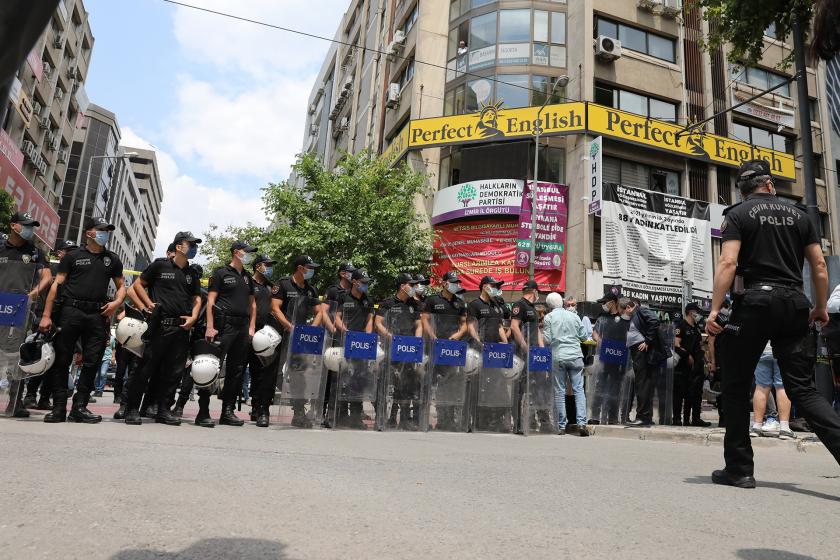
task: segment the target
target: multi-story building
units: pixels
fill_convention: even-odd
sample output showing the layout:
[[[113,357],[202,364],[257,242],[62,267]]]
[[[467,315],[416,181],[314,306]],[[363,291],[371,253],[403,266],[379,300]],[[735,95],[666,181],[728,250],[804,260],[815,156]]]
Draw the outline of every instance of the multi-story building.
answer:
[[[534,174],[534,129],[540,108],[545,104],[539,153],[539,180],[569,185],[565,257],[567,292],[588,300],[601,291],[600,217],[588,212],[589,153],[595,137],[602,137],[602,180],[713,203],[716,209],[738,201],[733,171],[742,160],[757,155],[772,160],[778,195],[804,202],[802,157],[814,158],[824,252],[836,254],[840,236],[836,222],[838,199],[834,196],[839,178],[829,170],[828,109],[825,100],[825,63],[807,70],[814,154],[802,154],[792,69],[778,69],[793,45],[767,29],[761,61],[749,69],[726,62],[727,48],[705,51],[699,43],[710,27],[696,8],[683,7],[680,0],[584,0],[567,3],[563,0],[399,0],[352,0],[335,36],[339,42],[330,50],[312,91],[303,147],[333,166],[343,149],[356,152],[366,148],[430,174],[435,190],[472,181],[531,180]],[[777,84],[780,88],[732,111],[717,114]],[[682,127],[708,120],[688,134],[677,134]],[[418,202],[431,215],[432,201]]]
[[[82,0],[61,0],[48,25],[20,69],[14,81],[9,100],[10,105],[0,136],[3,145],[11,152],[15,168],[29,185],[17,185],[21,192],[33,189],[20,197],[26,200],[38,199],[30,205],[43,207],[41,212],[48,214],[58,207],[62,187],[67,171],[74,134],[89,103],[83,88],[90,62],[94,40]],[[39,233],[39,237],[51,247],[59,224],[52,224],[52,217],[41,214],[41,222],[50,221],[50,233]]]
[[[136,269],[141,270],[147,266],[152,260],[163,200],[163,189],[160,177],[156,154],[153,150],[124,146],[124,150],[128,153],[135,154],[130,157],[130,167],[139,190],[144,218],[139,234],[139,250],[136,260]]]

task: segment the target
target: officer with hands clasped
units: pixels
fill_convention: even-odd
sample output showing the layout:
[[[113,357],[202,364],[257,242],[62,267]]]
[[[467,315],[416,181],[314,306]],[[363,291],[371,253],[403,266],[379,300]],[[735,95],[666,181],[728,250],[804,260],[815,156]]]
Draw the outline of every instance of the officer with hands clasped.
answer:
[[[56,277],[46,301],[40,324],[41,331],[47,332],[53,327],[52,314],[56,307],[59,288],[61,288],[61,311],[56,327],[60,328],[54,340],[56,355],[53,378],[53,411],[44,417],[44,422],[57,423],[69,420],[76,422],[97,423],[101,421],[101,416],[92,414],[87,408],[94,380],[99,369],[104,351],[110,335],[110,319],[122,304],[126,293],[123,276],[123,266],[118,256],[105,248],[115,227],[102,217],[88,219],[84,227],[85,246],[66,254],[59,263]],[[73,358],[76,342],[81,338],[83,363],[69,418],[66,413],[67,391],[67,380],[65,375]],[[117,292],[112,301],[108,301],[108,287],[112,280]]]
[[[268,358],[255,353],[254,345],[250,345],[248,355],[248,361],[251,384],[251,419],[259,427],[268,427],[270,422],[269,409],[274,397],[280,359],[279,347]],[[282,330],[279,317],[280,313],[279,287],[270,281],[276,261],[264,254],[259,254],[253,262],[253,282],[256,307],[256,320],[255,327],[257,331],[269,326],[279,334]]]
[[[251,338],[255,333],[256,309],[252,276],[244,267],[252,263],[257,249],[246,242],[239,240],[230,245],[231,259],[229,264],[215,270],[209,282],[206,312],[207,324],[205,334],[206,340],[212,342],[218,338],[225,374],[221,397],[223,406],[219,421],[219,425],[241,426],[245,423],[234,414],[234,406],[241,389],[243,371],[247,361]],[[199,395],[199,414],[195,419],[196,424],[207,424],[209,419],[209,395],[207,391],[201,391]]]
[[[200,293],[200,277],[190,265],[189,260],[195,257],[201,241],[190,232],[178,232],[174,239],[174,258],[156,260],[145,269],[129,291],[129,296],[137,307],[143,307],[145,301],[152,300],[152,306],[145,311],[152,313],[148,321],[148,328],[143,337],[146,342],[142,359],[130,384],[125,424],[138,425],[142,423],[139,407],[148,382],[153,379],[154,394],[150,395],[151,401],[157,404],[155,422],[174,426],[180,425],[181,420],[170,412],[169,405],[183,374],[189,354],[190,332],[197,320],[201,304]],[[149,298],[147,290],[152,290],[153,297]]]
[[[766,344],[770,340],[781,370],[784,386],[793,403],[834,457],[840,463],[840,419],[829,402],[818,393],[814,383],[816,349],[809,335],[809,323],[828,321],[827,308],[828,275],[817,231],[803,208],[775,196],[774,182],[768,161],[756,159],[741,164],[736,181],[744,201],[725,210],[722,228],[722,249],[715,275],[712,305],[706,327],[707,333],[721,337],[720,346],[727,368],[722,387],[727,420],[724,444],[725,469],[712,472],[712,482],[744,488],[755,488],[753,452],[749,436],[750,392],[755,369]],[[803,291],[802,262],[808,259],[813,287],[813,307]],[[734,298],[733,309],[728,322],[724,325],[718,319],[726,293],[730,288]]]

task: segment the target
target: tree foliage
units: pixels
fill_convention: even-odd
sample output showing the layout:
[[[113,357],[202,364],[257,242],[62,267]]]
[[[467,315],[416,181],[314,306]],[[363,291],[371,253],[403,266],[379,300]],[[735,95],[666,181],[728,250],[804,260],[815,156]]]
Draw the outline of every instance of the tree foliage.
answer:
[[[17,210],[13,198],[5,190],[0,190],[0,233],[7,233],[10,225],[10,221],[12,214]]]
[[[205,235],[203,254],[212,255],[211,264],[228,262],[230,241],[242,237],[278,261],[273,276],[279,277],[290,274],[290,262],[298,255],[306,254],[322,265],[313,281],[322,290],[336,281],[336,271],[340,263],[350,261],[357,267],[366,269],[374,280],[370,290],[374,297],[382,297],[395,290],[394,277],[401,271],[428,273],[431,250],[432,234],[414,203],[428,196],[427,177],[414,171],[404,164],[391,168],[368,153],[347,154],[334,170],[329,170],[312,154],[301,155],[293,167],[302,187],[293,182],[271,183],[264,189],[263,204],[271,225],[263,230],[252,225],[230,228],[223,232],[214,226]]]

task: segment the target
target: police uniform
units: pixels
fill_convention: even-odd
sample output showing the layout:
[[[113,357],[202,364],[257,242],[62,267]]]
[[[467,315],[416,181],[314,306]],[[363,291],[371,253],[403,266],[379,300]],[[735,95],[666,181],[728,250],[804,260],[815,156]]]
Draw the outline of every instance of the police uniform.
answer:
[[[519,319],[520,323],[520,330],[526,343],[528,344],[528,348],[520,348],[521,355],[527,364],[529,349],[530,347],[539,347],[539,315],[534,304],[524,297],[511,306],[511,320]],[[549,412],[544,409],[536,410],[536,417],[528,418],[522,418],[523,410],[519,410],[518,429],[521,433],[523,429],[521,422],[530,422],[532,429],[538,429],[537,420],[546,425],[546,429],[550,429],[550,419]],[[518,401],[521,405],[524,401],[524,396],[527,388],[525,384],[529,382],[527,374],[519,377],[518,387],[520,392]],[[545,390],[545,385],[531,384],[531,390],[536,391],[541,388]],[[525,287],[536,290],[536,283],[530,280]],[[554,399],[543,398],[544,403]]]
[[[194,269],[187,264],[180,268],[173,258],[151,263],[140,275],[140,280],[152,290],[155,308],[148,322],[148,329],[144,335],[145,345],[143,356],[131,382],[128,397],[129,414],[126,418],[126,423],[132,423],[131,412],[138,412],[135,423],[139,423],[139,412],[140,402],[150,379],[157,379],[150,400],[157,405],[156,421],[177,426],[181,422],[169,412],[170,402],[183,375],[189,353],[190,332],[180,326],[184,323],[182,316],[191,316],[195,300],[200,294],[200,278]]]
[[[56,358],[53,370],[53,412],[45,417],[46,422],[62,421],[67,399],[67,380],[64,374],[71,364],[77,341],[81,339],[83,362],[69,419],[74,421],[97,422],[102,418],[89,413],[86,408],[96,375],[99,370],[103,354],[110,337],[110,319],[102,315],[102,307],[108,303],[108,288],[111,281],[123,277],[123,266],[117,254],[105,249],[97,253],[83,247],[64,256],[59,263],[57,273],[67,275],[61,287],[60,315],[55,325],[60,329],[54,340]]]
[[[260,413],[264,414],[267,420],[269,408],[272,403],[276,390],[279,365],[282,361],[279,347],[275,349],[275,353],[269,358],[263,359],[254,353],[253,346],[249,346],[248,359],[251,387],[251,400],[252,420],[258,420]],[[275,329],[279,333],[283,331],[279,322],[272,314],[272,300],[278,298],[279,288],[263,276],[261,282],[254,278],[254,295],[256,303],[256,320],[255,327],[257,331],[268,325]],[[266,258],[263,260],[258,260],[256,264],[261,263],[274,263]]]
[[[185,368],[178,391],[178,397],[173,410],[173,414],[179,417],[183,415],[183,410],[191,396],[194,386],[194,382],[192,378],[191,365]],[[206,313],[207,291],[204,287],[200,287],[201,309],[199,313],[199,317],[192,329],[190,339],[190,349],[196,341],[205,339],[206,323]],[[200,268],[196,270],[200,278],[202,274]],[[200,265],[192,265],[194,268]]]
[[[722,386],[727,419],[724,444],[725,470],[712,473],[716,483],[739,485],[754,485],[753,474],[753,453],[749,435],[750,394],[755,369],[768,340],[772,342],[775,356],[779,363],[786,392],[797,409],[835,458],[840,463],[840,418],[814,386],[815,346],[809,336],[809,310],[811,305],[803,290],[802,268],[806,247],[820,242],[819,237],[804,208],[769,194],[753,192],[745,197],[744,201],[725,210],[722,228],[722,242],[740,241],[736,273],[743,278],[743,293],[734,297],[730,320],[719,337],[726,365]],[[764,160],[754,160],[741,166],[739,181],[770,175],[769,165]]]
[[[704,355],[702,347],[702,334],[699,326],[690,324],[684,319],[680,319],[675,328],[675,337],[680,338],[680,346],[674,348],[680,358],[675,370],[673,394],[673,423],[678,426],[682,415],[682,425],[700,424],[702,421],[700,416],[702,399],[702,391],[704,376]],[[689,357],[693,359],[693,366],[689,364]]]
[[[365,293],[359,299],[349,290],[339,296],[338,305],[338,310],[341,314],[342,321],[348,331],[359,332],[366,332],[369,317],[374,311],[374,306]],[[349,393],[357,395],[364,392],[370,379],[367,362],[363,360],[348,360],[343,384],[349,387]],[[363,429],[367,426],[362,423],[363,402],[357,401],[349,401],[347,405],[349,413],[348,423],[352,427]],[[339,413],[343,412],[343,402],[339,400]],[[340,419],[344,414],[339,414]]]
[[[495,343],[503,341],[498,330],[503,326],[505,305],[500,305],[495,299],[491,298],[486,302],[480,297],[472,301],[467,308],[468,320],[473,320],[477,322],[476,329],[482,343]],[[486,414],[474,417],[473,424],[480,430],[494,430],[509,431],[505,419],[508,409],[500,407],[483,407]],[[479,395],[479,383],[473,383],[470,390],[473,402],[477,403]],[[491,382],[496,384],[508,382],[499,376],[499,379],[492,379]]]
[[[435,334],[438,339],[448,339],[461,329],[461,321],[465,319],[467,312],[466,304],[459,298],[451,294],[449,299],[441,295],[436,294],[427,297],[422,312],[431,315],[430,319],[433,323]],[[451,405],[437,405],[436,409],[437,417],[436,430],[453,430],[459,428],[456,424],[456,407]],[[441,365],[435,365],[433,369],[435,384],[439,384],[443,380],[457,373],[457,367]]]
[[[419,429],[420,398],[421,384],[415,363],[405,362],[391,363],[391,382],[394,388],[391,408],[388,419],[389,426],[393,428],[399,427],[403,429],[414,430]],[[416,323],[420,318],[418,303],[414,298],[408,298],[404,301],[394,295],[379,303],[377,310],[377,315],[383,317],[386,329],[393,335],[416,336]]]

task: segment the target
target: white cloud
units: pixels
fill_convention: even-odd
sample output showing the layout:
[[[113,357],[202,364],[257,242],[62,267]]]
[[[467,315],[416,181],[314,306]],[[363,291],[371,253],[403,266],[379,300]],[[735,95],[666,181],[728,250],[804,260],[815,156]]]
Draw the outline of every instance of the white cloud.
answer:
[[[162,212],[156,240],[155,256],[161,256],[178,231],[190,230],[197,235],[207,230],[211,222],[225,228],[230,225],[243,225],[250,221],[261,226],[267,225],[262,208],[259,191],[255,189],[253,196],[244,196],[231,187],[223,188],[204,185],[187,175],[180,173],[174,159],[165,151],[159,149],[128,127],[123,127],[121,144],[125,146],[155,149],[163,188],[163,201]],[[203,261],[199,253],[198,262]]]

